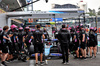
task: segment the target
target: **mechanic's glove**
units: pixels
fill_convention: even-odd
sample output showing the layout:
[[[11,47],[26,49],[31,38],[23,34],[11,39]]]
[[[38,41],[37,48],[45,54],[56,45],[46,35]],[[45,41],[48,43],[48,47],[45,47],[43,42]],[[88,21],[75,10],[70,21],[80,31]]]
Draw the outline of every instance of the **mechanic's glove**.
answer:
[[[31,43],[32,39],[31,40],[30,38],[29,43]]]

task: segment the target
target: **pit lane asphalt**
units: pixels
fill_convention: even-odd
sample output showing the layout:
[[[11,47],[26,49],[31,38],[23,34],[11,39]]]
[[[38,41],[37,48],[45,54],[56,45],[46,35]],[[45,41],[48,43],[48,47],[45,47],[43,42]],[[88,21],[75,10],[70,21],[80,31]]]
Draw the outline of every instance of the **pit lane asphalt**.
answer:
[[[48,60],[48,65],[43,65],[46,66],[100,66],[100,54],[97,54],[97,58],[93,59],[87,58],[87,60],[78,59],[74,59],[72,55],[70,55],[70,59],[69,63],[71,64],[68,65],[63,65],[62,63],[62,59],[54,58],[53,58],[50,60]],[[19,61],[17,60],[6,64],[9,66],[35,66],[34,62],[35,64],[35,60],[33,59],[31,59],[26,62]],[[38,66],[40,66],[39,64]]]

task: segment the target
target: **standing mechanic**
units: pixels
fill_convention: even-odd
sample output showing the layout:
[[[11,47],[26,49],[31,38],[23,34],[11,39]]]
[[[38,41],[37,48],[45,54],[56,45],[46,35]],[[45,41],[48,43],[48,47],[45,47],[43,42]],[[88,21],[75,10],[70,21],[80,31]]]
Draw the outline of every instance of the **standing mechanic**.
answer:
[[[74,46],[73,50],[74,49],[76,53],[76,54],[75,58],[79,58],[79,45],[78,36],[77,32],[76,32],[74,27],[71,27],[70,31],[72,39],[72,42]]]
[[[40,51],[40,64],[43,65],[42,59],[43,55],[43,47],[44,49],[42,39],[45,39],[45,37],[43,33],[40,29],[40,25],[38,23],[36,31],[33,33],[34,39],[34,45],[35,53],[36,65],[38,64],[38,54]]]
[[[82,59],[86,60],[86,37],[87,39],[86,34],[84,30],[84,26],[82,24],[80,31],[80,44],[81,42],[80,47],[82,55]]]
[[[7,66],[5,62],[6,59],[8,54],[8,50],[7,45],[9,43],[7,43],[10,39],[7,33],[9,28],[8,26],[4,26],[3,29],[3,37],[2,50],[2,60],[1,65],[6,66]]]
[[[92,26],[90,29],[89,36],[89,40],[90,52],[90,58],[92,59],[93,54],[92,56],[92,49],[94,53],[94,58],[96,58],[96,52],[97,40],[94,32],[94,28]]]
[[[18,34],[19,42],[19,50],[21,51],[23,49],[24,41],[24,34],[22,26],[21,28],[20,26]]]
[[[29,27],[25,27],[25,41],[28,51],[29,51],[30,46],[32,41],[33,41],[34,38],[33,37],[32,32],[31,32]],[[24,41],[24,40],[23,39],[23,41]]]
[[[0,57],[2,60],[2,48],[3,38],[2,35],[3,37],[2,32],[2,28],[0,28]]]
[[[63,60],[63,62],[61,63],[65,64],[67,64],[65,63],[69,64],[69,56],[68,51],[70,39],[70,35],[68,30],[66,30],[65,25],[62,25],[62,29],[58,32],[58,36],[57,36],[59,41],[61,45],[62,54]]]

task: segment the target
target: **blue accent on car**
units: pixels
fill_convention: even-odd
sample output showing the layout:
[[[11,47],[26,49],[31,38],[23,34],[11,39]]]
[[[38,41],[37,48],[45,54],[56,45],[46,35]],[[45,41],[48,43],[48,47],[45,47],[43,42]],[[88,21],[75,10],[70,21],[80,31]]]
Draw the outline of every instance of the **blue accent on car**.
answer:
[[[61,13],[61,14],[65,12],[53,11],[48,11],[50,12],[57,13]]]

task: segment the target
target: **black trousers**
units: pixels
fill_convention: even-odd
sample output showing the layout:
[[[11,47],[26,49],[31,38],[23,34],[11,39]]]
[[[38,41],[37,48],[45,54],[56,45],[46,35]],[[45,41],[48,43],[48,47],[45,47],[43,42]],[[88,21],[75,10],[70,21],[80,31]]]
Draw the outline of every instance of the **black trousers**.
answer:
[[[27,42],[25,42],[27,46],[28,52],[31,44],[32,43]]]
[[[68,62],[69,60],[68,47],[69,46],[61,46],[62,54],[63,62]]]

